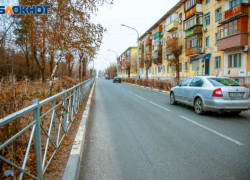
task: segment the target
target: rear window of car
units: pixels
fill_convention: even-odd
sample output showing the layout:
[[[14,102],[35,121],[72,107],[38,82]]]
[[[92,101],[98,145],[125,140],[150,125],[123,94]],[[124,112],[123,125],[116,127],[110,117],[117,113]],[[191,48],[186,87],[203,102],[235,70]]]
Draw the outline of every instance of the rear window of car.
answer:
[[[240,85],[234,81],[230,79],[224,78],[209,78],[207,79],[211,82],[213,86],[242,86]]]

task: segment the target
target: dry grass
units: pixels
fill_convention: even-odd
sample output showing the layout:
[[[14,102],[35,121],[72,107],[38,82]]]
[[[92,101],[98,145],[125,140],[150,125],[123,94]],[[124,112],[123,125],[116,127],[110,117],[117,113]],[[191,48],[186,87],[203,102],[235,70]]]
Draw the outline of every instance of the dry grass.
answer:
[[[43,89],[41,83],[37,82],[33,83],[24,81],[20,81],[14,85],[9,85],[1,88],[0,95],[0,119],[27,106],[32,104],[32,99],[39,99],[40,101],[47,98],[48,89]],[[17,164],[22,165],[27,146],[31,131],[31,128],[30,128],[17,138],[11,143],[0,151],[0,155]],[[19,118],[1,127],[0,128],[0,144],[4,143],[18,132],[29,124],[33,121],[33,116],[32,111]],[[52,95],[56,94],[62,91],[62,89],[67,89],[79,83],[78,81],[71,78],[63,77],[55,82],[52,91]],[[27,162],[26,170],[32,174],[36,174],[35,155],[34,144],[34,140],[32,145]],[[15,172],[15,178],[21,172],[4,162],[0,160],[0,179],[3,179],[3,171],[6,170],[11,169]],[[41,123],[48,132],[51,115],[50,113],[41,119]],[[42,114],[52,108],[53,104],[52,102],[40,107],[40,113]],[[45,149],[46,136],[43,131],[41,131],[42,145],[42,149]],[[50,143],[49,150],[47,156],[46,162],[51,155],[54,149]],[[60,114],[62,106],[58,106],[56,111],[60,113],[56,116],[61,116]],[[59,98],[55,100],[58,103],[61,99]],[[29,179],[26,175],[23,179]],[[54,133],[52,129],[52,134]],[[63,135],[61,133],[59,136]],[[78,119],[78,117],[75,118]]]

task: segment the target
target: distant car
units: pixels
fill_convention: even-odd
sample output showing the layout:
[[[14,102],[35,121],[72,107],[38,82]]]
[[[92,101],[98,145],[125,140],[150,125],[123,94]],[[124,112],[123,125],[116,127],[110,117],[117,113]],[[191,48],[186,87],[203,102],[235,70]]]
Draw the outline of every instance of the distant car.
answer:
[[[113,82],[113,83],[117,82],[121,83],[121,78],[119,77],[114,77]]]
[[[106,76],[106,79],[110,79],[110,77],[108,76]]]
[[[195,112],[200,115],[207,111],[217,112],[221,113],[226,111],[234,114],[238,114],[242,111],[250,109],[250,89],[242,86],[233,80],[229,78],[225,77],[201,76],[191,77],[183,81],[180,85],[178,82],[176,87],[171,88],[170,93],[170,103],[173,105],[178,102],[186,104],[194,107]]]

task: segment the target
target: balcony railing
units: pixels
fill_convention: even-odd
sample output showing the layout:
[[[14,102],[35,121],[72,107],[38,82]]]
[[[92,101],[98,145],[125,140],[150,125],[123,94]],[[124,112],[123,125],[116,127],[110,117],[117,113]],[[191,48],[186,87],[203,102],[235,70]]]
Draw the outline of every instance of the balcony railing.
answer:
[[[232,48],[246,46],[244,45],[248,45],[248,33],[241,33],[243,34],[238,34],[231,36],[225,37],[227,38],[219,39],[217,42],[217,47],[218,51],[219,51]]]
[[[150,39],[149,38],[146,42],[146,45],[152,44],[152,40]]]
[[[204,54],[205,53],[203,48],[199,47],[194,47],[196,48],[187,49],[185,54],[187,55],[185,56],[200,54]]]
[[[155,51],[153,54],[153,63],[156,64],[162,64],[162,52],[160,49],[159,51]]]
[[[171,22],[168,26],[167,24],[166,31],[169,32],[170,32],[178,28],[178,21],[175,21]]]
[[[202,33],[202,26],[197,26],[195,27],[190,29],[185,32],[186,37],[194,35],[200,33]]]
[[[226,23],[226,22],[238,17],[245,16],[243,15],[248,15],[248,5],[244,4],[240,4],[224,12],[221,16],[221,20],[218,22],[221,24]]]
[[[172,47],[168,47],[167,49],[166,47],[166,56],[169,55],[173,54],[172,53]]]
[[[172,38],[166,41],[167,46],[169,46],[173,44],[173,43],[177,43],[175,42],[179,39],[175,37]]]
[[[156,32],[158,33],[154,34],[154,39],[156,39],[162,35],[162,33],[160,32]]]
[[[202,13],[202,4],[196,4],[195,6],[185,13],[185,17],[186,19],[194,14],[198,12]]]

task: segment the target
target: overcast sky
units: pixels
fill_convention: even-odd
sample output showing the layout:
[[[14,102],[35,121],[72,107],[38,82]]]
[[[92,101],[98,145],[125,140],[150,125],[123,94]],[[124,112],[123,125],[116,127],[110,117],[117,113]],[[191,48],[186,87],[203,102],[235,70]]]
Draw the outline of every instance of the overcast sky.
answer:
[[[139,36],[143,35],[150,27],[154,24],[169,10],[180,0],[154,0],[156,1],[148,0],[114,0],[114,3],[111,5],[105,5],[99,8],[99,12],[98,10],[97,15],[98,16],[92,15],[92,22],[96,24],[96,23],[100,23],[103,27],[107,29],[107,33],[104,34],[103,43],[99,51],[98,56],[94,59],[94,63],[95,69],[100,70],[104,70],[110,64],[109,60],[105,59],[110,59],[112,64],[116,62],[116,53],[106,50],[108,49],[113,50],[117,52],[118,56],[125,51],[128,47],[133,46],[137,46],[137,34],[135,30],[124,27],[120,25],[123,24],[135,28],[139,32]],[[93,67],[93,63],[90,63],[89,67]]]

